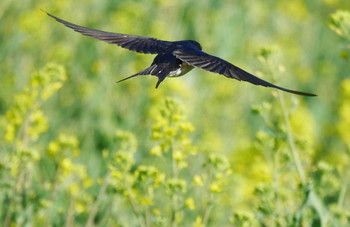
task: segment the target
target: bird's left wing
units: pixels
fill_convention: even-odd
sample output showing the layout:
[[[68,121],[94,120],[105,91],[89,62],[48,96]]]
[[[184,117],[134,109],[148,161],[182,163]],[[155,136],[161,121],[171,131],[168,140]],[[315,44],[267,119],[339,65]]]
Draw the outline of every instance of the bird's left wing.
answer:
[[[164,41],[153,38],[140,36],[131,35],[115,33],[102,31],[88,28],[84,27],[65,21],[50,14],[44,11],[48,15],[53,18],[57,21],[74,30],[84,35],[88,36],[107,42],[111,44],[116,44],[122,47],[136,52],[148,54],[157,54],[164,53],[172,43],[168,41]]]
[[[313,94],[297,91],[292,90],[277,86],[261,79],[253,75],[230,63],[222,59],[208,54],[202,51],[198,50],[185,51],[183,50],[175,50],[173,53],[176,57],[185,62],[193,66],[201,68],[208,71],[216,73],[221,74],[229,78],[233,78],[241,81],[246,81],[256,85],[262,85],[260,86],[270,87],[282,90],[290,93],[307,96],[316,96]]]

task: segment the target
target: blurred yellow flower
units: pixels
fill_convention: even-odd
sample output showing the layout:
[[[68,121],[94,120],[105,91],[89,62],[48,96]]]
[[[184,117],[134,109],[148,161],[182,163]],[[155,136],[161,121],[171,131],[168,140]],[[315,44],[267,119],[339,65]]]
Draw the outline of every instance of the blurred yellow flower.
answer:
[[[76,196],[78,195],[80,191],[80,187],[78,183],[73,183],[69,185],[69,192],[72,196]]]
[[[89,177],[85,177],[87,178],[83,179],[83,187],[86,188],[90,188],[88,187],[92,186],[93,182],[93,179]]]
[[[109,154],[109,150],[107,149],[103,149],[102,152],[102,156],[104,159],[108,158]]]
[[[193,185],[196,186],[203,186],[204,184],[202,177],[199,175],[195,175],[193,178]]]
[[[222,191],[222,187],[216,182],[212,182],[214,183],[211,183],[209,187],[211,192],[214,193],[218,193]]]
[[[54,142],[50,142],[49,145],[48,150],[48,154],[51,156],[55,156],[55,155],[60,149],[60,147],[59,142],[58,144],[55,140]]]
[[[185,207],[189,208],[191,210],[195,210],[195,203],[193,197],[190,197],[186,199],[185,202]]]
[[[15,138],[15,136],[16,130],[14,125],[13,124],[9,124],[6,126],[5,135],[5,140],[8,142],[13,142]]]
[[[158,146],[154,146],[151,150],[150,153],[151,155],[160,156],[162,155],[162,151],[161,146],[157,145]]]
[[[176,162],[180,162],[182,160],[186,157],[182,151],[178,150],[177,150],[173,152],[173,158]]]
[[[87,208],[86,209],[86,205],[82,202],[78,200],[78,201],[75,202],[75,210],[78,214],[83,213],[85,212]]]
[[[152,214],[156,216],[160,216],[160,214],[161,214],[159,209],[157,208],[152,210]]]
[[[204,227],[202,217],[201,216],[197,216],[195,222],[193,223],[193,227]]]

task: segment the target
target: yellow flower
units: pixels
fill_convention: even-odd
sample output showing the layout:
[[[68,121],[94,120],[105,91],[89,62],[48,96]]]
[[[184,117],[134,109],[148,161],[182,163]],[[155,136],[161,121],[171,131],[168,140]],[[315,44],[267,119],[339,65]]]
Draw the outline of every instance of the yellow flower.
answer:
[[[109,154],[109,151],[107,149],[103,149],[102,152],[102,156],[104,159],[108,158]]]
[[[48,149],[48,154],[51,156],[55,156],[56,153],[60,150],[60,146],[59,143],[55,142],[50,142]]]
[[[73,157],[78,157],[80,153],[80,150],[78,149],[74,149],[72,153]]]
[[[72,183],[69,187],[69,193],[74,196],[77,196],[78,195],[80,190],[79,190],[80,188],[78,184],[76,183]]]
[[[81,201],[77,201],[75,204],[75,210],[78,214],[81,213],[85,212],[86,211],[86,207]]]
[[[218,173],[215,175],[215,179],[218,180],[223,179],[224,176],[223,173]]]
[[[153,209],[152,212],[152,214],[156,216],[160,216],[160,214],[161,214],[159,209],[155,208],[157,209]]]
[[[175,127],[174,127],[166,126],[168,127],[164,127],[164,130],[166,134],[167,135],[171,137],[173,137],[177,135],[177,130],[179,130]]]
[[[162,183],[164,182],[165,178],[165,174],[163,173],[159,173],[161,174],[158,174],[154,181],[154,186],[157,187]]]
[[[83,186],[84,188],[88,188],[93,184],[93,180],[89,177],[86,177],[83,181]]]
[[[182,151],[176,150],[178,151],[174,151],[173,154],[173,158],[174,158],[176,162],[178,162],[184,159],[185,157],[184,153]]]
[[[195,203],[193,197],[190,197],[186,199],[185,203],[185,207],[189,208],[191,210],[195,210]]]
[[[64,158],[66,159],[63,159],[61,165],[64,170],[71,170],[73,166],[73,165],[72,161],[68,158]]]
[[[181,122],[179,125],[182,130],[186,132],[193,132],[195,129],[193,125],[191,124],[193,123],[187,122]]]
[[[117,170],[113,170],[111,173],[112,178],[119,179],[121,179],[122,175],[122,173],[121,172]]]
[[[180,161],[178,164],[178,168],[181,169],[188,167],[188,163],[185,161]]]
[[[158,146],[153,147],[150,152],[151,155],[160,156],[162,155],[162,151],[161,146],[157,145]]]
[[[103,184],[104,180],[103,178],[99,178],[97,181],[98,184],[101,185]]]
[[[15,135],[16,131],[15,126],[12,124],[8,124],[10,125],[7,125],[5,132],[5,140],[8,142],[13,142],[14,138],[15,140]]]
[[[203,186],[204,184],[202,177],[199,175],[195,175],[193,179],[193,185],[196,186]]]
[[[203,226],[203,221],[201,216],[197,216],[195,222],[193,223],[193,227],[203,227],[204,225]]]
[[[210,191],[213,193],[218,193],[222,191],[222,188],[218,183],[214,182],[215,183],[210,184]]]
[[[142,197],[141,196],[140,201],[143,206],[149,206],[153,205],[153,203],[152,198],[148,197]]]
[[[341,87],[342,89],[343,96],[350,97],[350,79],[345,79],[342,83]]]

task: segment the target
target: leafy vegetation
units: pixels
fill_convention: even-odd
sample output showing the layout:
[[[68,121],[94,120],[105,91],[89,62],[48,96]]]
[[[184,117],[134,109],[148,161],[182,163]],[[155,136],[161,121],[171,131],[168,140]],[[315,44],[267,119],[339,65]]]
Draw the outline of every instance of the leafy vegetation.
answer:
[[[349,226],[350,222],[350,81],[349,77],[350,17],[350,3],[338,0],[308,1],[182,1],[152,0],[146,4],[141,1],[55,1],[17,1],[2,0],[0,4],[0,62],[2,88],[0,92],[0,226]],[[152,61],[152,56],[131,53],[122,49],[75,33],[47,17],[40,8],[69,21],[89,27],[116,32],[150,36],[168,40],[197,39],[206,51],[219,56],[267,80],[288,88],[308,91],[319,95],[314,98],[299,97],[272,89],[253,86],[196,69],[182,78],[166,79],[158,89],[154,89],[156,77],[142,77],[118,84],[114,81],[146,68]]]

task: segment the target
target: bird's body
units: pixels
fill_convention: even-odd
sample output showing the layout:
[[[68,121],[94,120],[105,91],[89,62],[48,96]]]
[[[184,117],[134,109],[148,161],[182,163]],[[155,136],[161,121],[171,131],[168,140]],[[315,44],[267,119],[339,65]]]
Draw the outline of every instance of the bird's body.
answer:
[[[194,67],[182,61],[172,54],[173,50],[169,50],[162,54],[158,54],[155,58],[150,67],[140,72],[119,81],[117,82],[120,82],[133,77],[141,75],[153,75],[158,77],[158,84],[157,82],[156,88],[158,88],[159,84],[167,77],[177,77],[181,76],[185,74],[194,68]]]
[[[133,75],[119,81],[120,82],[139,75],[153,75],[158,77],[157,88],[162,81],[167,77],[176,77],[181,76],[187,73],[195,67],[201,68],[208,71],[224,75],[229,78],[246,81],[256,85],[276,88],[291,93],[307,96],[316,96],[312,94],[288,89],[274,85],[259,78],[220,58],[208,54],[202,51],[201,45],[197,42],[193,40],[173,41],[167,41],[159,40],[154,38],[116,33],[101,31],[80,26],[71,23],[58,18],[48,13],[46,14],[68,27],[82,34],[113,44],[117,44],[117,45],[135,52],[147,54],[157,54],[150,67]]]

